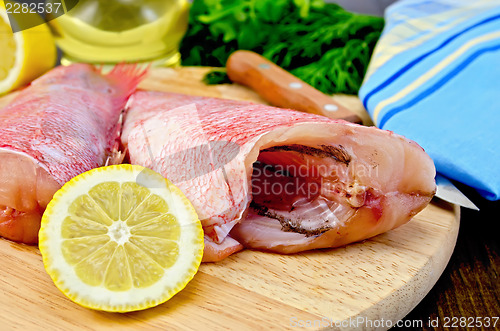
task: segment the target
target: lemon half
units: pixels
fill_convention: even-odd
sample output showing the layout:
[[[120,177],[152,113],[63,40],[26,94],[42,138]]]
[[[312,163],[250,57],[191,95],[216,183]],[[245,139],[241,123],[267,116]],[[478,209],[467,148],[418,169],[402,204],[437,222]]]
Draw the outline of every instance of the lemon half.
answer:
[[[58,288],[71,300],[87,308],[116,312],[125,312],[149,308],[164,302],[183,289],[196,273],[201,262],[204,246],[202,226],[192,205],[179,189],[156,172],[140,166],[123,164],[94,169],[72,179],[55,194],[44,213],[39,234],[39,247],[46,270]]]
[[[0,95],[7,92],[27,84],[53,67],[57,59],[57,55],[55,42],[48,27],[36,13],[23,13],[24,17],[30,17],[29,19],[33,21],[40,21],[40,25],[13,34],[3,1],[0,2]]]

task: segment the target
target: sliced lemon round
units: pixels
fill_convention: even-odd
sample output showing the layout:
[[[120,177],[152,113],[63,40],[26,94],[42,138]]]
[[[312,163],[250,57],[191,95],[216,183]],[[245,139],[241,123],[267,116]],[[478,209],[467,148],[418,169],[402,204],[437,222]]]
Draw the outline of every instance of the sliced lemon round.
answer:
[[[63,186],[54,196],[43,215],[39,235],[39,246],[45,268],[57,287],[71,300],[85,307],[114,312],[125,312],[150,308],[166,301],[185,287],[194,276],[201,262],[204,246],[203,231],[197,215],[192,205],[179,189],[156,172],[140,166],[123,164],[94,169],[75,177]]]
[[[24,17],[33,21],[40,21],[41,24],[36,26],[13,34],[3,1],[0,4],[0,95],[7,92],[22,86],[30,82],[50,69],[55,65],[57,57],[55,42],[48,27],[36,13],[24,13],[20,17]]]

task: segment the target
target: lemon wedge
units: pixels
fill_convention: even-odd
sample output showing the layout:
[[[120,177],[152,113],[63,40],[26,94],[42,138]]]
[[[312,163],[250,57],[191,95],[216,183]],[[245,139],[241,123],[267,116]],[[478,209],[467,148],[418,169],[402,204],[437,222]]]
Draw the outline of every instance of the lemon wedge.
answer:
[[[30,20],[34,21],[39,20],[41,24],[23,31],[13,33],[8,18],[3,1],[0,1],[0,8],[0,95],[7,92],[22,86],[30,82],[50,69],[55,65],[57,57],[55,42],[48,27],[36,13],[23,13],[24,17],[30,16]]]
[[[76,177],[63,186],[54,196],[43,215],[39,235],[39,246],[45,268],[57,287],[71,300],[87,308],[115,312],[125,312],[150,308],[166,301],[186,286],[198,270],[202,258],[204,246],[203,231],[197,215],[191,204],[179,189],[156,172],[140,166],[123,164],[93,169]]]

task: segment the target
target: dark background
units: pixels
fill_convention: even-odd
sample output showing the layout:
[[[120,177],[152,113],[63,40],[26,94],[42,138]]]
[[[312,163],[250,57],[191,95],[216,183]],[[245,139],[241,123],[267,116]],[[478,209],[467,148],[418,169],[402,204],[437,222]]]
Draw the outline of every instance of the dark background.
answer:
[[[461,207],[460,229],[455,249],[446,268],[434,287],[415,309],[406,316],[405,320],[412,321],[420,319],[423,323],[423,330],[449,330],[442,326],[446,320],[450,320],[450,326],[453,318],[468,318],[500,316],[500,288],[499,275],[500,267],[499,249],[500,201],[492,202],[483,198],[474,190],[459,183],[454,183],[480,208],[480,212]],[[382,16],[386,7],[395,1],[393,0],[350,0],[330,1],[326,2],[336,2],[348,10],[361,13]],[[451,330],[479,329],[490,330],[496,329],[500,331],[500,319],[495,327],[460,328],[451,328]],[[435,328],[428,325],[429,320],[438,320],[439,326]],[[499,168],[500,160],[491,166]]]
[[[325,0],[325,2],[336,3],[348,10],[354,12],[362,13],[371,15],[382,16],[384,12],[385,8],[396,0]]]
[[[499,274],[500,270],[499,245],[499,221],[500,201],[491,202],[481,197],[473,189],[456,183],[459,188],[479,207],[480,211],[461,208],[461,216],[459,233],[455,249],[446,268],[434,287],[415,309],[406,316],[405,320],[421,320],[425,323],[423,330],[448,330],[442,325],[446,319],[466,317],[468,318],[500,316],[500,291]],[[485,330],[500,330],[500,319],[495,328],[454,328],[454,330],[464,329]],[[425,325],[429,319],[433,320],[438,319],[440,327],[436,328]]]

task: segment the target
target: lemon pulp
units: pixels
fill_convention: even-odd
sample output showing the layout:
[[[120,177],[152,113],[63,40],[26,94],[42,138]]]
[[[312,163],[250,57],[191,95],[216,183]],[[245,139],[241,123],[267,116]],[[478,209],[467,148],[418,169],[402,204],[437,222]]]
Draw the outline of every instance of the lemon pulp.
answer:
[[[0,36],[4,36],[0,38],[0,48],[4,54],[2,54],[0,62],[0,81],[7,77],[10,70],[14,66],[15,60],[15,55],[16,45],[15,41],[13,37],[9,37],[12,33],[9,25],[4,20],[0,20]]]
[[[56,193],[43,216],[40,234],[40,248],[46,269],[58,288],[72,300],[89,308],[123,312],[151,307],[167,300],[184,287],[195,274],[200,264],[203,251],[203,231],[194,210],[180,190],[151,170],[137,166],[121,165],[95,169],[74,178]],[[130,179],[137,178],[138,174],[147,175],[150,184],[145,186]],[[118,180],[111,180],[115,176]]]
[[[17,20],[25,18],[41,24],[19,32],[13,33],[9,22],[9,18],[5,9],[4,3],[0,0],[0,95],[22,86],[30,82],[50,69],[54,66],[57,58],[56,48],[54,40],[48,27],[36,13],[22,13],[22,16],[14,16],[10,18],[13,20]]]

